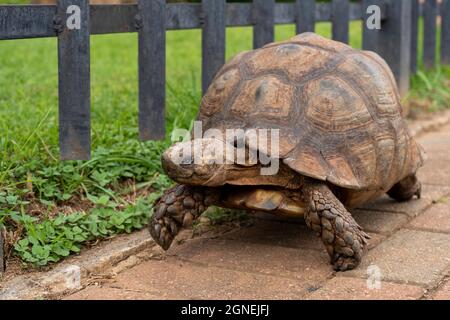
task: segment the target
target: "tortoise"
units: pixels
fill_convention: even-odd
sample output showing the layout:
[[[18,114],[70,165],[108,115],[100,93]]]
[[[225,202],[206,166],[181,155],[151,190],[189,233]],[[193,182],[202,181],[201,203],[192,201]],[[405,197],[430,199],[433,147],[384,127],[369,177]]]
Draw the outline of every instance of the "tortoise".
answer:
[[[166,251],[182,227],[188,226],[211,205],[227,208],[237,208],[291,216],[304,217],[307,226],[320,236],[330,257],[331,263],[337,272],[355,268],[360,262],[370,238],[357,223],[348,210],[357,207],[386,193],[396,201],[406,201],[421,195],[421,185],[415,174],[425,160],[423,149],[412,137],[402,116],[402,108],[394,76],[385,61],[375,52],[356,50],[345,44],[324,38],[313,33],[303,33],[285,41],[270,43],[259,49],[242,52],[233,58],[220,69],[203,97],[197,119],[205,130],[214,129],[216,133],[225,133],[228,129],[257,130],[265,128],[277,131],[279,136],[278,154],[242,138],[230,140],[207,136],[173,144],[162,156],[162,168],[178,185],[166,191],[156,202],[149,226],[151,236]],[[228,161],[220,163],[213,152],[203,152],[212,148],[231,146],[235,152],[245,150],[244,162]],[[268,165],[249,156],[256,150],[260,154],[279,161],[278,171],[271,175],[262,174],[262,169]],[[184,155],[189,148],[202,152]]]

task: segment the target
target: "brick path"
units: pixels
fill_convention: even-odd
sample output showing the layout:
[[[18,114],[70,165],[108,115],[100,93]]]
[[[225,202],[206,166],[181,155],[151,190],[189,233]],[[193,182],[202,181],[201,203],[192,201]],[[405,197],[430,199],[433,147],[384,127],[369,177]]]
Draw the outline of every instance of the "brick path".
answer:
[[[355,218],[372,236],[369,251],[360,267],[353,271],[342,273],[333,272],[321,243],[302,221],[264,215],[255,216],[250,225],[234,229],[219,236],[194,238],[172,248],[157,259],[151,259],[120,273],[112,279],[88,287],[66,298],[69,299],[277,299],[450,299],[450,124],[439,131],[422,135],[419,140],[426,150],[429,157],[425,167],[420,170],[419,176],[423,184],[423,198],[405,203],[396,203],[385,196],[354,211]],[[367,274],[379,271],[382,279],[380,283],[372,282],[376,286],[368,286]]]

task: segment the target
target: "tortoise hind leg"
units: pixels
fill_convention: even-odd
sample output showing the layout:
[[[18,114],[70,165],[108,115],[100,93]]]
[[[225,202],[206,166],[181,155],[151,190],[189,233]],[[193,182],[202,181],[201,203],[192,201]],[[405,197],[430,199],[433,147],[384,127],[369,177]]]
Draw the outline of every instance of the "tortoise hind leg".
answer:
[[[420,199],[421,195],[421,184],[414,173],[400,181],[391,188],[387,193],[390,197],[398,201],[407,201],[416,196]]]
[[[210,188],[195,187],[184,185],[178,185],[165,191],[163,195],[158,199],[154,208],[154,212],[150,219],[149,228],[150,233],[155,242],[165,250],[169,249],[172,242],[182,227],[187,227],[196,219],[211,205],[217,200],[219,194],[217,190]]]
[[[307,225],[320,236],[326,248],[333,266],[336,271],[343,271],[350,270],[356,267],[360,262],[367,245],[367,240],[370,237],[363,231],[343,205],[334,195],[325,183],[310,181],[305,183],[303,190],[303,194],[306,207],[305,220]]]

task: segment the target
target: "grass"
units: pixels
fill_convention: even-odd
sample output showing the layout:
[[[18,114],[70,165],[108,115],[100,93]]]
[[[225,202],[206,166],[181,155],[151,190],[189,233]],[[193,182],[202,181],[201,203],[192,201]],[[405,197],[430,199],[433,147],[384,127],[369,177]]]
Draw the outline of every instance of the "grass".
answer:
[[[418,72],[411,77],[411,89],[407,99],[406,107],[412,111],[412,116],[417,113],[432,111],[438,111],[450,107],[450,66],[446,65],[437,64],[436,68],[429,70],[424,70],[422,61],[423,35],[423,21],[419,19],[419,33],[418,44],[419,50],[418,55],[419,57]],[[440,48],[440,27],[437,30],[437,48]],[[440,62],[440,50],[436,50],[437,57],[437,61]]]
[[[71,252],[77,252],[82,244],[93,239],[108,237],[119,232],[130,232],[143,227],[151,211],[151,204],[160,191],[172,184],[161,170],[159,159],[161,153],[169,144],[169,138],[162,142],[139,142],[137,128],[137,36],[133,34],[91,36],[92,142],[92,160],[59,162],[57,96],[57,39],[14,40],[0,42],[0,175],[0,225],[5,228],[9,255],[18,255],[24,262],[40,265],[59,260]],[[196,114],[201,97],[201,31],[197,30],[167,31],[167,127],[168,137],[174,128],[189,128]],[[448,88],[442,87],[450,77],[449,68],[439,69],[414,76],[411,97],[427,97],[438,106],[449,105]],[[252,31],[251,27],[227,28],[227,59],[240,51],[252,49]],[[361,22],[351,22],[351,46],[361,48]],[[276,26],[276,40],[287,39],[295,34],[293,25]],[[329,38],[331,33],[331,23],[318,23],[315,31]]]

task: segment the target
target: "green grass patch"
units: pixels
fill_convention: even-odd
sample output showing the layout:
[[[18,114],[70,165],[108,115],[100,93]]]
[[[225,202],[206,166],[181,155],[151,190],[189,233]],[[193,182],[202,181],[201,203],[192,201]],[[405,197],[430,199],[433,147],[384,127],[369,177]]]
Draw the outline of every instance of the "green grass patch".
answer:
[[[25,213],[12,215],[13,220],[24,226],[26,235],[13,246],[15,250],[25,263],[31,263],[38,266],[42,266],[46,265],[50,262],[57,262],[71,253],[78,253],[82,245],[87,242],[108,237],[120,233],[128,233],[142,228],[146,225],[152,205],[152,202],[155,198],[156,194],[154,192],[153,197],[148,197],[144,199],[139,199],[136,203],[127,205],[126,207],[120,210],[115,209],[115,205],[111,207],[105,206],[108,202],[93,209],[89,213],[79,212],[68,215],[61,214],[54,218],[39,222],[39,218],[27,216]]]
[[[430,70],[424,70],[423,63],[423,20],[419,19],[418,56],[418,72],[411,77],[411,89],[407,99],[407,107],[414,116],[417,113],[438,111],[450,107],[450,66],[442,65],[439,63],[440,59],[440,41],[441,39],[440,28],[437,28],[437,40],[436,46],[437,64],[435,68]]]

